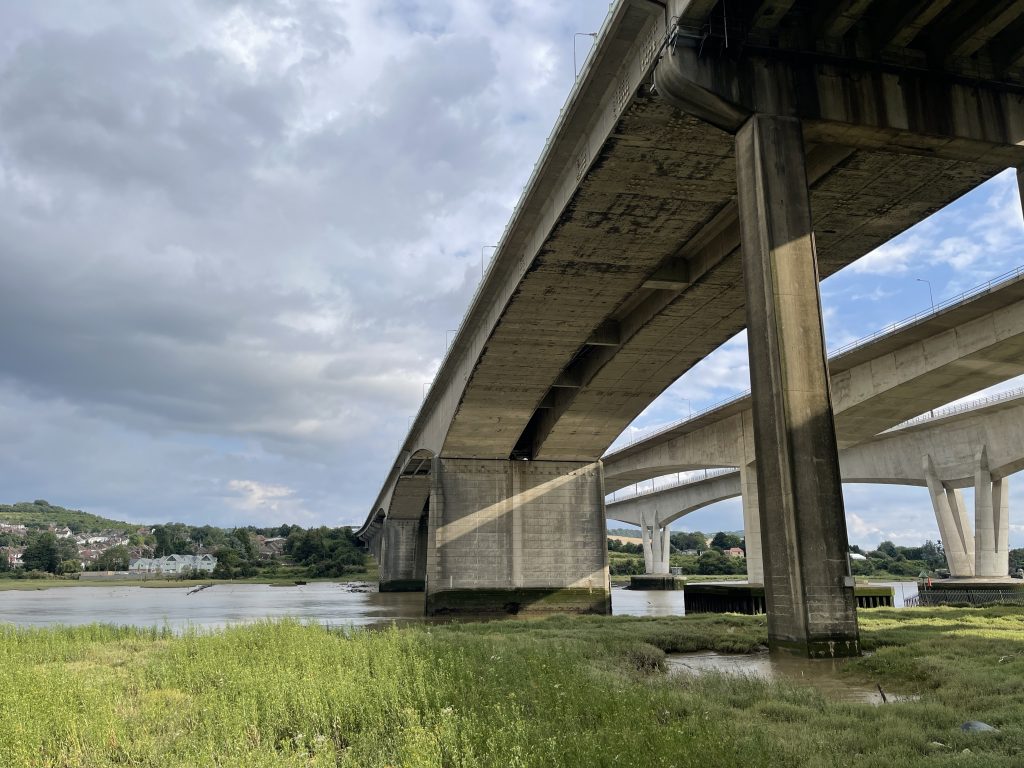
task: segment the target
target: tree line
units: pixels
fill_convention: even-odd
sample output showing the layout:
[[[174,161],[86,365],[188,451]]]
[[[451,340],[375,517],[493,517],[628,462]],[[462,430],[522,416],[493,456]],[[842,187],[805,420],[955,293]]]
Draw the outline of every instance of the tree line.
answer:
[[[264,528],[251,526],[229,529],[206,525],[197,527],[178,522],[153,526],[149,534],[132,533],[128,546],[118,545],[105,550],[95,562],[88,564],[88,570],[127,570],[134,552],[157,558],[173,554],[192,555],[208,552],[218,559],[212,577],[225,579],[284,576],[299,577],[337,577],[366,570],[367,554],[350,527],[329,528],[325,526],[305,529],[295,524]],[[12,570],[6,557],[0,557],[0,571],[9,576],[30,576],[34,574],[70,575],[81,571],[81,559],[77,545],[72,539],[58,538],[52,531],[32,530],[16,541],[26,545],[22,555],[23,569]],[[258,538],[284,538],[279,552],[261,551]]]
[[[670,566],[680,568],[683,575],[729,575],[746,573],[746,558],[725,554],[729,550],[735,548],[745,549],[745,540],[734,533],[720,531],[711,536],[698,532],[673,532],[670,536]],[[608,548],[610,553],[609,568],[611,575],[639,575],[645,572],[642,545],[608,538]]]
[[[849,551],[864,558],[851,558],[851,569],[854,576],[899,577],[916,577],[923,573],[930,576],[948,574],[948,567],[941,542],[928,541],[919,546],[909,547],[899,546],[890,541],[883,541],[875,549],[867,550],[857,545],[851,545]],[[670,566],[681,568],[683,574],[725,575],[746,573],[746,557],[730,557],[726,551],[737,546],[746,551],[745,540],[734,533],[718,532],[712,536],[699,532],[673,532],[670,537]],[[643,550],[640,544],[620,542],[609,537],[610,569],[612,575],[631,575],[644,573]],[[1024,548],[1010,549],[1009,556],[1011,573],[1024,568]]]

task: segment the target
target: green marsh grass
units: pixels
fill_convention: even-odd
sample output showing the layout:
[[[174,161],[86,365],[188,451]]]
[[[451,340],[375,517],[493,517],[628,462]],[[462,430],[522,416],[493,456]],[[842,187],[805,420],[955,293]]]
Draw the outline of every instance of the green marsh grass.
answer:
[[[171,632],[98,626],[49,629],[0,628],[0,764],[6,768],[102,768],[109,766],[472,766],[1021,766],[1024,741],[1024,619],[1018,609],[879,610],[860,613],[864,643],[872,654],[847,665],[850,679],[881,684],[887,691],[921,695],[921,700],[878,707],[833,701],[812,689],[721,675],[693,678],[664,674],[664,653],[710,649],[733,652],[757,650],[766,642],[764,617],[716,616],[653,619],[588,617],[340,632],[288,620],[176,635]],[[1000,727],[999,734],[965,734],[957,728],[972,718]]]

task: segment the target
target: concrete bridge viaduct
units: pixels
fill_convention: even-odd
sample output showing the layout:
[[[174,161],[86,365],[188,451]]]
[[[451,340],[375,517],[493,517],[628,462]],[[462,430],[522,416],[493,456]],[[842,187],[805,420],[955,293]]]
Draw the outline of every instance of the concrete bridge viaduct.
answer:
[[[887,483],[927,487],[952,575],[961,578],[979,577],[989,579],[1006,577],[1008,571],[1009,475],[1024,469],[1024,393],[1018,391],[939,411],[887,431],[861,444],[840,450],[841,477],[844,483]],[[743,496],[749,582],[763,582],[756,502],[756,489],[744,483],[744,472],[736,468],[608,503],[607,517],[641,527],[648,573],[668,573],[668,525],[686,514],[727,499]],[[968,519],[961,489],[973,486],[975,494],[974,528]],[[755,514],[746,513],[753,505]]]
[[[842,349],[829,360],[839,445],[845,448],[975,387],[993,384],[1024,373],[1024,273],[1019,270],[939,305],[937,311],[925,313]],[[693,469],[743,466],[747,489],[744,509],[751,578],[759,582],[762,576],[750,396],[740,397],[604,456],[605,489],[611,492],[633,483]],[[430,461],[426,457],[411,461],[398,482],[388,523],[375,540],[382,590],[423,590],[426,565],[427,518],[424,509],[430,493]],[[403,509],[413,513],[407,517],[397,517]]]
[[[841,450],[860,444],[905,420],[983,387],[1024,374],[1024,274],[1017,272],[946,303],[934,312],[839,351],[829,361],[837,442]],[[757,497],[756,456],[750,396],[741,397],[603,456],[606,488],[610,491],[656,477],[700,468],[738,467],[745,490],[743,494],[749,578],[760,583],[762,554]]]
[[[609,603],[604,524],[602,453],[644,407],[677,378],[745,326],[750,336],[754,441],[762,458],[757,479],[764,541],[770,645],[806,655],[856,653],[859,648],[817,283],[1007,167],[1024,167],[1024,95],[1020,46],[1021,7],[1017,0],[885,3],[682,0],[618,0],[613,6],[475,297],[360,533],[378,553],[393,536],[384,524],[405,522],[424,543],[427,613],[547,610],[607,611]]]

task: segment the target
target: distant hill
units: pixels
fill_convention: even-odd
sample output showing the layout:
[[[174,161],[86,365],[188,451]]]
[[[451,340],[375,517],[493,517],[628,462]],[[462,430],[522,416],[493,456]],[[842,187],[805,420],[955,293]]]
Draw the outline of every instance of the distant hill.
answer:
[[[0,504],[0,523],[21,524],[31,527],[45,527],[49,525],[67,526],[76,532],[90,532],[104,530],[122,530],[128,532],[137,530],[138,526],[122,521],[112,520],[78,510],[73,510],[50,504],[42,499],[31,502],[20,502],[12,505]]]

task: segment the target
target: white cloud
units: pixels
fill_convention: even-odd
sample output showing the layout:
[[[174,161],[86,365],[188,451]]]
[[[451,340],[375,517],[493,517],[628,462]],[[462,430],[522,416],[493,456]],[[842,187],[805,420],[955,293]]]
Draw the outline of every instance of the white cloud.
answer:
[[[848,532],[852,541],[858,541],[868,539],[873,539],[880,536],[884,537],[882,529],[865,521],[861,516],[855,513],[847,513]]]
[[[909,236],[895,239],[875,249],[854,263],[850,268],[853,272],[880,275],[905,274],[909,271],[911,263],[921,258],[923,251],[929,245],[924,238],[916,236]]]

